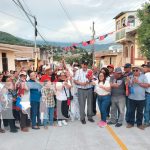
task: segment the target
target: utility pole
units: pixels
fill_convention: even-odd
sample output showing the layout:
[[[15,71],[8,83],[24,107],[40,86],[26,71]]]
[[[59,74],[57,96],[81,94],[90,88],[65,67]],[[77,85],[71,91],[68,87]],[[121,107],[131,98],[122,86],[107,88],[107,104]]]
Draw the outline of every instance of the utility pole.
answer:
[[[95,24],[93,20],[92,33],[92,40],[95,40]],[[95,47],[93,42],[92,48],[92,52],[93,60],[93,65],[95,62]]]
[[[36,28],[37,24],[37,21],[35,15],[34,17],[34,27],[35,33],[34,37],[35,35],[34,42],[34,50],[33,55],[35,52],[35,61],[34,70],[35,72],[38,66],[38,54],[36,46],[37,47],[36,41],[37,33],[37,26]]]

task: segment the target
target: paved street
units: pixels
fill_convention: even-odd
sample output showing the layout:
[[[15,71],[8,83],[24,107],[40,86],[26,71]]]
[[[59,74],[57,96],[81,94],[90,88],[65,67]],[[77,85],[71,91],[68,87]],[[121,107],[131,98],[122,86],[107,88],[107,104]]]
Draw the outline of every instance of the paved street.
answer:
[[[89,122],[88,121],[86,125],[82,125],[79,121],[71,122],[69,122],[68,126],[62,127],[51,127],[50,126],[48,130],[43,129],[43,126],[39,131],[31,130],[27,133],[20,132],[20,131],[16,134],[11,133],[7,131],[5,134],[0,134],[0,150],[101,150],[121,150],[119,149],[127,150],[125,149],[132,150],[149,150],[150,148],[150,141],[149,143],[150,135],[150,128],[148,128],[144,131],[139,130],[138,128],[126,129],[125,124],[123,127],[119,128],[115,128],[114,126],[103,128],[99,128],[96,124],[98,120],[98,117],[95,117],[95,120],[97,120],[94,124]]]

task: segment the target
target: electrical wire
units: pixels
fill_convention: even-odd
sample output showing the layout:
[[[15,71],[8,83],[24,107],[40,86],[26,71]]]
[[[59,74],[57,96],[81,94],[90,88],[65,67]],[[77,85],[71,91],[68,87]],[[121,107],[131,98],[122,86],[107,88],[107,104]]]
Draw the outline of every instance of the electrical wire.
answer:
[[[74,28],[77,32],[78,36],[81,38],[79,39],[83,39],[83,38],[78,28],[73,22],[71,17],[69,13],[66,9],[63,4],[60,0],[56,0],[58,1],[66,16]]]

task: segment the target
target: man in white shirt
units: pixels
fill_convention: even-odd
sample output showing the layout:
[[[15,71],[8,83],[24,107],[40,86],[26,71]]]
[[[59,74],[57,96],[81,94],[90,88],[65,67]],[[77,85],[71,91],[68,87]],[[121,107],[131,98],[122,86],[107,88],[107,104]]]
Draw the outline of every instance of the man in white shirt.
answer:
[[[82,63],[82,68],[77,71],[75,75],[74,81],[77,86],[78,90],[79,110],[80,108],[80,119],[82,124],[86,124],[85,117],[86,116],[85,113],[85,109],[86,99],[87,101],[87,113],[88,121],[93,122],[95,121],[92,119],[93,113],[93,91],[91,83],[86,77],[88,70],[88,63],[85,59]]]
[[[144,65],[146,64],[142,65],[143,69],[143,70],[148,81],[148,88],[146,90],[146,101],[144,113],[144,123],[145,127],[150,126],[150,64]]]

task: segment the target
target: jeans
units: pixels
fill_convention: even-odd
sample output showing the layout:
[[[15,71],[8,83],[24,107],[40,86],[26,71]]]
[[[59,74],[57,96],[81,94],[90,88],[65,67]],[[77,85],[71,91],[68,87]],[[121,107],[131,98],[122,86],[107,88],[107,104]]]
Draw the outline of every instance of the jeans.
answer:
[[[36,126],[36,119],[37,117],[37,122],[39,126],[40,124],[40,102],[31,101],[31,115],[32,127]]]
[[[128,124],[129,120],[129,116],[130,118],[129,113],[129,100],[127,96],[126,97],[126,112],[125,119]]]
[[[129,119],[129,123],[128,121],[129,124],[134,125],[135,121],[135,113],[136,115],[136,120],[137,126],[143,125],[142,124],[143,116],[143,112],[145,105],[145,100],[135,100],[129,99],[129,111],[130,109],[129,114],[130,118]]]
[[[144,113],[144,121],[147,125],[148,124],[150,123],[150,94],[146,94],[146,101]]]
[[[49,118],[50,124],[51,125],[53,125],[54,111],[54,107],[48,107],[47,109],[47,113],[44,114],[44,123],[43,121],[44,126],[46,126]]]
[[[101,115],[101,119],[102,121],[106,122],[107,115],[107,111],[108,107],[110,104],[110,95],[102,96],[98,95],[98,104]]]

